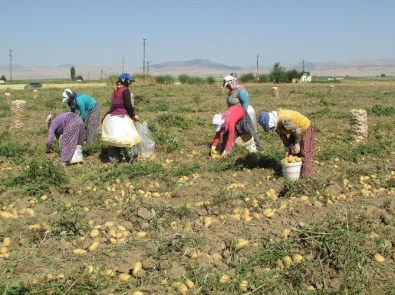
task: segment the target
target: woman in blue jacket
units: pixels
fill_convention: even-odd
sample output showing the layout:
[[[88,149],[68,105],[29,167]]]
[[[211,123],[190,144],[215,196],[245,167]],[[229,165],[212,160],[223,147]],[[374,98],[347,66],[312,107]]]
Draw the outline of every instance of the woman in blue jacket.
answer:
[[[98,129],[100,122],[100,110],[98,105],[95,99],[90,96],[86,94],[81,93],[77,93],[69,89],[65,89],[62,94],[63,103],[67,103],[70,108],[71,113],[76,111],[74,110],[79,110],[81,119],[84,121],[86,132],[86,142],[93,142],[97,140],[100,133],[99,133]]]

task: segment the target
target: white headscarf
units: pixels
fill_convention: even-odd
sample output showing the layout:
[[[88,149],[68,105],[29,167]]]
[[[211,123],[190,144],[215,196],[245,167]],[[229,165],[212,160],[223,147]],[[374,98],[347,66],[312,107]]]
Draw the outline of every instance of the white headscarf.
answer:
[[[269,128],[272,129],[272,128],[277,129],[277,112],[275,111],[271,111],[273,112],[268,112],[269,118]]]
[[[213,118],[213,127],[216,133],[217,132],[221,129],[222,124],[225,122],[223,118],[222,114],[215,114]]]

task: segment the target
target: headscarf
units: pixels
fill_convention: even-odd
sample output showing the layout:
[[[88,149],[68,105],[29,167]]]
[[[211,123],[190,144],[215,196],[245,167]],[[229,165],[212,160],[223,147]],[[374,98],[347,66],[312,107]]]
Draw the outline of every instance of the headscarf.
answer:
[[[228,129],[228,122],[229,114],[229,110],[225,110],[222,114],[215,114],[213,118],[213,126],[215,130],[215,132],[221,131],[221,133],[225,133]]]
[[[220,131],[221,128],[223,123],[224,123],[224,119],[222,118],[222,114],[215,114],[213,118],[212,125],[213,123],[213,127],[215,131],[216,132]]]
[[[63,102],[68,104],[72,112],[73,111],[74,113],[76,106],[76,98],[77,94],[72,90],[68,88],[64,90],[62,94],[62,100]]]
[[[50,114],[46,117],[46,122],[48,129],[52,121],[55,117],[54,115]]]

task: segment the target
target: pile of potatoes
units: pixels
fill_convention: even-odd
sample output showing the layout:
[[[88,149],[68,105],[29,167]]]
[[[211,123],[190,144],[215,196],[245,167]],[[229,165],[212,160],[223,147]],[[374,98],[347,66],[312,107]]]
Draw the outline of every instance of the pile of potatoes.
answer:
[[[301,158],[295,155],[289,155],[281,161],[283,162],[281,163],[292,163],[301,162]]]

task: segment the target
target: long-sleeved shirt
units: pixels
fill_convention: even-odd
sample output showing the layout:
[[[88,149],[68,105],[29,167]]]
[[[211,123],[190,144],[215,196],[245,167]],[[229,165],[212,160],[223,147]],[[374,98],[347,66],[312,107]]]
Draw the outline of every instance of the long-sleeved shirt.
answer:
[[[242,85],[238,85],[236,88],[229,92],[229,93],[227,101],[228,106],[235,105],[241,105],[246,111],[249,105],[249,95],[247,91]]]
[[[69,112],[65,112],[56,116],[52,121],[50,126],[48,130],[47,145],[47,147],[51,147],[53,143],[55,135],[57,139],[63,134],[64,128],[65,120],[68,115],[74,113]]]
[[[277,112],[277,119],[278,123],[277,128],[277,132],[284,145],[287,146],[289,145],[288,139],[289,141],[288,135],[292,135],[295,140],[295,144],[299,144],[301,140],[301,135],[304,131],[308,129],[311,123],[309,119],[300,113],[296,111],[279,109]]]
[[[76,109],[80,111],[80,116],[83,121],[85,121],[86,117],[86,111],[88,111],[92,109],[96,104],[96,100],[90,96],[86,94],[81,93],[77,93],[76,98],[75,104],[75,109],[74,109],[71,109],[71,112],[75,112],[75,110]]]
[[[225,118],[225,122],[221,127],[221,129],[217,132],[215,134],[212,145],[213,146],[217,147],[219,143],[221,137],[221,133],[223,133],[225,129],[227,133],[228,131],[228,135],[226,144],[224,150],[228,152],[229,151],[231,150],[233,143],[235,135],[235,127],[237,123],[238,122],[243,119],[243,118],[245,114],[245,110],[240,106],[230,106],[225,113],[228,113],[224,116]]]
[[[114,89],[112,97],[112,103],[109,112],[106,114],[118,115],[122,115],[128,114],[131,118],[135,116],[135,109],[132,102],[132,97],[130,91],[127,87],[123,86],[120,86],[115,89]]]

